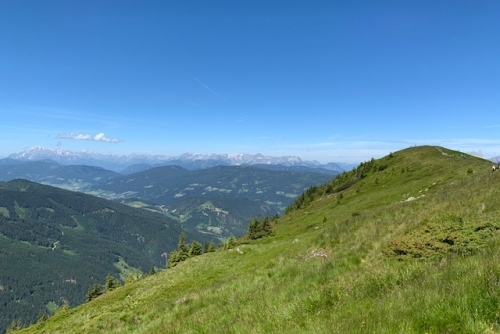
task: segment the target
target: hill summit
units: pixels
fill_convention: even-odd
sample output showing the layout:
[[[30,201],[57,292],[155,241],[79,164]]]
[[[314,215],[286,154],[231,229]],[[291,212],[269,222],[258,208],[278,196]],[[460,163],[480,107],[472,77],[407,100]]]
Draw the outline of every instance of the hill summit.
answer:
[[[214,333],[500,333],[500,172],[491,172],[491,162],[442,147],[413,147],[362,163],[354,170],[343,173],[323,185],[309,188],[272,225],[273,235],[258,239],[240,238],[230,247],[190,258],[176,266],[127,284],[80,306],[61,310],[49,318],[21,331],[25,333]]]

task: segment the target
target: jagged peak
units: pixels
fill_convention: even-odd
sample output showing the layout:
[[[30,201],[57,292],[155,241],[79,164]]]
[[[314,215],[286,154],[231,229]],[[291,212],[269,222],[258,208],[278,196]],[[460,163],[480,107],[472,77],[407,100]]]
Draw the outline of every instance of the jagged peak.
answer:
[[[113,154],[105,154],[86,150],[78,151],[74,151],[62,148],[47,148],[39,146],[35,146],[21,152],[11,154],[6,158],[20,160],[36,160],[49,159],[62,164],[82,164],[93,165],[117,171],[120,171],[132,165],[141,164],[159,165],[171,163],[180,165],[185,168],[192,169],[211,167],[217,165],[240,165],[249,164],[272,165],[295,166],[303,166],[338,171],[344,170],[339,163],[332,163],[322,164],[317,161],[306,161],[297,156],[270,156],[259,153],[254,154],[246,153],[236,153],[232,154],[226,153],[185,153],[178,156],[157,155],[141,153],[135,153],[123,155]]]

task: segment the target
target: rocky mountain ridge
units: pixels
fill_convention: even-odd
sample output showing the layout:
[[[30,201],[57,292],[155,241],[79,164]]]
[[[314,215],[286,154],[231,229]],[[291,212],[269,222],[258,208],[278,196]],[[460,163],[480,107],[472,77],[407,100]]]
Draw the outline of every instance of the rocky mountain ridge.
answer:
[[[11,154],[6,158],[17,160],[29,161],[40,160],[51,160],[66,165],[87,165],[96,166],[118,172],[135,172],[162,165],[177,165],[187,169],[200,169],[224,165],[234,166],[235,165],[279,165],[287,167],[305,167],[340,172],[354,168],[357,164],[340,163],[332,162],[324,164],[317,161],[307,161],[295,156],[267,156],[260,154],[208,154],[186,153],[179,156],[174,156],[146,154],[130,154],[126,155],[110,154],[105,154],[89,151],[74,151],[60,148],[54,149],[46,148],[37,146],[21,152]]]

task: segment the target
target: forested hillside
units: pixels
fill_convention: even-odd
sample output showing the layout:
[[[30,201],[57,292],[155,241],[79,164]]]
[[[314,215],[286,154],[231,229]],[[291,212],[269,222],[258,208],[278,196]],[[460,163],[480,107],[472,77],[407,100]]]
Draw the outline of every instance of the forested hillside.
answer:
[[[108,170],[101,167],[82,165],[62,165],[50,160],[23,161],[6,158],[8,159],[0,159],[0,181],[10,181],[16,179],[25,179],[31,181],[73,190],[83,190],[87,187],[96,183],[109,180],[120,175],[119,173]]]
[[[100,196],[122,201],[131,205],[141,206],[164,213],[192,228],[224,238],[243,235],[249,220],[253,217],[280,215],[291,203],[309,187],[322,184],[334,177],[333,175],[309,171],[297,171],[280,166],[257,167],[251,166],[220,166],[198,170],[189,170],[176,166],[163,166],[128,175],[117,177],[95,185],[90,193]]]
[[[108,273],[119,279],[125,279],[126,275],[149,271],[153,266],[163,268],[166,263],[168,253],[176,248],[180,232],[186,232],[188,241],[196,240],[202,243],[211,241],[218,242],[205,234],[199,234],[196,229],[186,230],[177,222],[161,214],[135,208],[81,193],[72,192],[23,180],[15,180],[7,183],[0,183],[0,328],[4,328],[14,319],[20,319],[24,322],[32,322],[41,314],[47,314],[65,303],[75,306],[85,301],[86,291],[95,283],[103,283]]]
[[[232,235],[239,236],[245,233],[246,225],[251,218],[282,214],[287,206],[306,189],[313,185],[319,185],[333,178],[339,172],[334,170],[301,166],[264,165],[254,166],[243,165],[239,166],[218,166],[209,168],[190,170],[174,165],[154,167],[149,165],[139,172],[131,173],[132,166],[125,175],[98,167],[82,165],[63,165],[50,160],[30,160],[0,159],[0,181],[8,181],[19,178],[75,191],[79,191],[117,201],[135,207],[140,207],[166,215],[182,224],[189,229],[196,229],[204,233],[223,239]]]

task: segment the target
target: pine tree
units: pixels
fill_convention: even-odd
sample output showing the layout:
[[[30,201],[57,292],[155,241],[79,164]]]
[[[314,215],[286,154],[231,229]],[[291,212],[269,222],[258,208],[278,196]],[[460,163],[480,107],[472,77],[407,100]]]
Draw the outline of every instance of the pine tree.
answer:
[[[269,217],[265,217],[259,221],[258,219],[254,218],[253,218],[249,224],[249,226],[247,232],[247,237],[250,239],[257,239],[272,235],[273,231],[272,230],[271,220]],[[278,218],[276,217],[272,219],[276,220]]]
[[[168,259],[167,268],[171,268],[176,266],[178,263],[182,261],[181,259],[180,252],[176,250],[171,252],[169,257]]]
[[[108,274],[106,278],[105,290],[107,291],[111,291],[115,289],[121,285],[119,283],[112,275]]]
[[[148,274],[148,275],[152,275],[156,274],[156,271],[154,266],[152,266]]]
[[[89,289],[86,295],[86,300],[89,301],[103,294],[103,289],[101,285],[97,283],[92,286]]]
[[[178,246],[177,250],[171,252],[167,264],[167,268],[171,268],[175,266],[180,262],[184,261],[190,257],[190,256],[194,256],[203,254],[203,248],[201,244],[197,241],[193,241],[189,248],[186,242],[186,237],[183,231],[179,236]]]
[[[261,233],[262,237],[264,237],[272,235],[272,228],[269,217],[265,217],[262,222],[261,227]]]
[[[257,239],[259,238],[258,233],[258,227],[259,223],[257,219],[253,217],[249,224],[248,228],[247,235],[249,239]]]
[[[225,243],[224,246],[224,250],[232,249],[236,244],[236,240],[234,236],[232,235],[231,234]]]
[[[203,254],[203,250],[202,246],[199,242],[195,241],[193,241],[190,248],[189,255],[192,256],[202,255]]]
[[[186,237],[183,231],[179,236],[179,239],[178,246],[177,250],[179,254],[178,255],[180,259],[180,261],[182,261],[186,260],[189,256],[189,250],[187,245],[186,244]]]
[[[207,253],[211,252],[215,252],[215,246],[213,242],[208,242],[210,243],[205,243],[204,248],[204,252]]]

